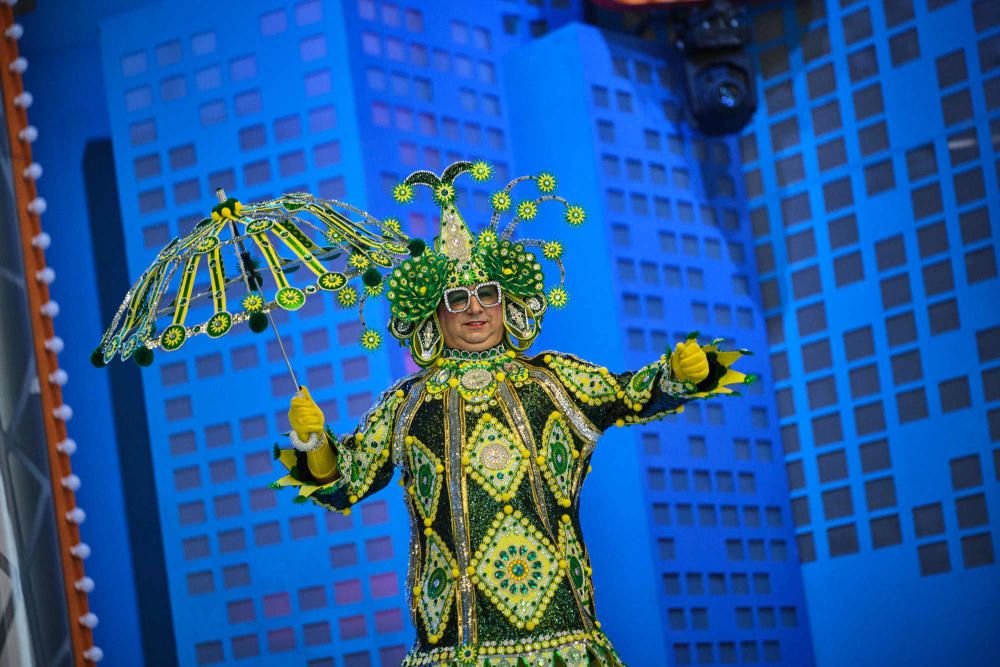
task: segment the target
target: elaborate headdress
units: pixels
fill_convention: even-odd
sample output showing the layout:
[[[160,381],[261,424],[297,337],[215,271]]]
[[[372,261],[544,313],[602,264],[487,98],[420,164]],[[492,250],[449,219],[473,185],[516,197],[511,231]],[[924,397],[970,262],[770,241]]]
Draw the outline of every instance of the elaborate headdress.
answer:
[[[540,331],[541,319],[548,306],[561,307],[567,303],[561,245],[558,241],[525,240],[513,241],[512,236],[520,222],[535,219],[540,203],[550,200],[561,202],[566,208],[565,220],[572,225],[581,225],[585,217],[583,209],[554,194],[556,179],[548,173],[516,178],[491,197],[492,215],[489,225],[474,238],[455,204],[455,177],[469,172],[474,180],[482,182],[492,177],[493,169],[485,162],[458,162],[448,166],[440,176],[428,171],[416,171],[394,188],[393,195],[397,203],[410,203],[414,197],[414,186],[423,185],[431,189],[436,203],[441,207],[441,228],[433,246],[400,264],[389,274],[387,296],[391,304],[390,334],[410,347],[415,362],[423,366],[430,364],[440,355],[444,344],[436,310],[444,289],[494,280],[501,285],[503,296],[502,308],[506,344],[518,350],[527,348]],[[511,192],[517,184],[528,180],[535,181],[541,196],[514,203]],[[559,269],[559,284],[546,294],[543,270],[540,262],[542,258],[554,261]],[[512,216],[503,230],[497,229],[503,216]]]

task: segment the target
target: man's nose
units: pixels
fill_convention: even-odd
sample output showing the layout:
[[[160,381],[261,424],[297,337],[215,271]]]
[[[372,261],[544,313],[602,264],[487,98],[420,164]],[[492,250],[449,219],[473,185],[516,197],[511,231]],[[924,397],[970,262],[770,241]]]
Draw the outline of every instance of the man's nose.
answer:
[[[470,301],[468,311],[471,314],[479,314],[483,312],[483,308],[476,295],[472,294],[470,297]]]

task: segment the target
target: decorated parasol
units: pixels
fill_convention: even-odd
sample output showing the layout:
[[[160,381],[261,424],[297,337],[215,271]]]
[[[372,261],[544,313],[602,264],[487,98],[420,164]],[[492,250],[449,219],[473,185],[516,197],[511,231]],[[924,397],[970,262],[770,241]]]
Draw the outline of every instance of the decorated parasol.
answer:
[[[270,326],[278,334],[271,312],[276,309],[292,311],[300,309],[308,298],[323,292],[335,293],[338,304],[345,308],[356,307],[363,325],[365,300],[383,292],[382,271],[398,265],[402,260],[422,251],[424,242],[404,236],[396,219],[379,220],[349,203],[317,198],[307,193],[289,193],[275,199],[245,204],[217,189],[218,205],[187,234],[173,239],[160,252],[127,293],[90,360],[96,366],[104,366],[116,358],[123,361],[133,357],[142,366],[150,365],[155,350],[177,351],[190,338],[203,334],[216,339],[245,323],[258,334]],[[211,303],[212,315],[205,321],[190,323],[191,309],[200,302]],[[381,335],[363,326],[361,345],[373,350],[380,345]],[[281,351],[294,382],[296,377],[282,346]],[[360,277],[364,287],[359,289],[349,283]]]

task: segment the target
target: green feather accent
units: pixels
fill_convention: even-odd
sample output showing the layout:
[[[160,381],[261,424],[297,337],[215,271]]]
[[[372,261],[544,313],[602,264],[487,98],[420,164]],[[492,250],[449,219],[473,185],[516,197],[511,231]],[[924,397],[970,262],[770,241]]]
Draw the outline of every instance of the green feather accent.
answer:
[[[273,450],[272,452],[274,460],[278,460],[280,458],[280,454],[281,450],[277,444],[273,444]]]
[[[292,502],[295,504],[305,504],[309,499],[308,497],[300,495],[298,495],[293,498]]]

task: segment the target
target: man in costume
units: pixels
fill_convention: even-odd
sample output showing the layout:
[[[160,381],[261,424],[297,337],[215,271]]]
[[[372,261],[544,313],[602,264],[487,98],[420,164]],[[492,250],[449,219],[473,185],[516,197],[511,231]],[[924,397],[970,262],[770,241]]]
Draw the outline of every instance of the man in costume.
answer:
[[[458,174],[484,167],[458,162],[439,176],[422,171],[410,176],[394,193],[398,202],[410,201],[414,184],[431,186],[442,209],[442,229],[433,246],[400,265],[389,275],[387,296],[391,305],[390,332],[411,350],[422,370],[401,380],[381,396],[351,435],[337,436],[325,426],[323,414],[305,389],[290,402],[291,448],[276,452],[289,473],[274,486],[297,486],[300,498],[341,513],[386,486],[398,466],[411,523],[411,550],[407,586],[418,639],[403,665],[467,664],[492,667],[618,665],[620,661],[596,618],[589,560],[580,529],[579,496],[597,439],[607,428],[644,423],[682,411],[687,401],[734,393],[724,385],[753,380],[730,367],[746,350],[720,351],[715,343],[701,347],[693,336],[636,372],[615,373],[562,352],[524,353],[537,335],[546,309],[566,304],[562,285],[545,294],[543,272],[532,248],[538,248],[544,258],[559,261],[562,250],[558,242],[511,241],[516,222],[533,218],[539,200],[554,199],[555,180],[548,174],[519,178],[493,197],[494,221],[474,238],[455,206],[453,180]],[[511,206],[511,186],[534,179],[543,197],[519,204],[516,216],[501,235],[496,232],[497,215]],[[582,223],[582,210],[567,205],[567,222]]]

